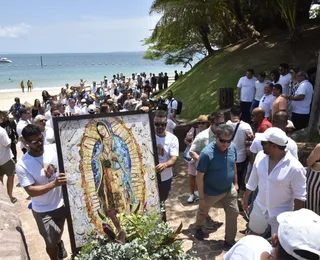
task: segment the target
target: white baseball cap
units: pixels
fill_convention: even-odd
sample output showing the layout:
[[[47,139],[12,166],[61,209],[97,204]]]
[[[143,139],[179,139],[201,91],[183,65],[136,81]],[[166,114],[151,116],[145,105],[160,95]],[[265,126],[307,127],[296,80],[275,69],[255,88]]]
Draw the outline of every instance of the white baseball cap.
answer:
[[[301,209],[297,211],[284,212],[278,215],[277,220],[279,222],[278,235],[279,240],[282,247],[288,254],[294,257],[299,260],[304,260],[308,259],[297,254],[297,250],[299,250],[311,252],[320,257],[320,216],[310,210],[306,209]]]
[[[92,104],[88,106],[88,112],[94,113],[95,111],[96,113],[96,106],[93,104]]]
[[[286,146],[288,141],[288,137],[287,137],[286,133],[279,128],[275,127],[270,127],[272,128],[269,128],[258,138],[262,141],[266,141],[271,142],[277,145],[282,146]]]

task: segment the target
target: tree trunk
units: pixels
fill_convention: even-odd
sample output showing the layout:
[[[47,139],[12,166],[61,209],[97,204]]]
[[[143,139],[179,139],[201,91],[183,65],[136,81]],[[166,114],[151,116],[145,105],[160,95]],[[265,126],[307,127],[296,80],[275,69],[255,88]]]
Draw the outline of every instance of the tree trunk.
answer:
[[[319,130],[320,112],[320,51],[319,49],[318,60],[317,68],[316,79],[314,89],[314,93],[312,103],[312,105],[310,117],[308,129],[309,135],[309,137],[311,137],[311,133],[316,132]]]
[[[204,46],[208,52],[208,55],[210,55],[214,53],[214,50],[213,50],[208,37],[208,32],[209,30],[208,25],[201,25],[199,28],[199,32],[203,43],[204,45]]]

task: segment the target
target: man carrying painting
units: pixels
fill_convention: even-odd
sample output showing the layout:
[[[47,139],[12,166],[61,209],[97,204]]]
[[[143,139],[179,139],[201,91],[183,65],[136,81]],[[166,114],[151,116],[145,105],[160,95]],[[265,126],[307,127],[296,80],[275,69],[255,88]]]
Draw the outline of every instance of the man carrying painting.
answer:
[[[61,259],[67,257],[67,253],[64,248],[63,242],[61,239],[66,216],[66,210],[63,199],[61,186],[66,184],[67,179],[64,173],[59,173],[57,154],[56,148],[54,144],[44,146],[44,140],[40,128],[34,125],[29,124],[23,128],[22,133],[23,141],[28,151],[16,164],[16,171],[21,185],[31,197],[32,203],[32,211],[38,227],[39,232],[44,239],[46,244],[46,250],[51,260]]]
[[[160,110],[156,110],[154,120],[154,124],[156,137],[157,151],[158,155],[159,163],[156,167],[156,171],[160,174],[159,185],[159,190],[160,202],[164,203],[167,199],[171,188],[171,184],[173,175],[172,170],[172,166],[176,163],[179,152],[179,143],[178,138],[174,135],[166,131],[167,121],[167,111]]]

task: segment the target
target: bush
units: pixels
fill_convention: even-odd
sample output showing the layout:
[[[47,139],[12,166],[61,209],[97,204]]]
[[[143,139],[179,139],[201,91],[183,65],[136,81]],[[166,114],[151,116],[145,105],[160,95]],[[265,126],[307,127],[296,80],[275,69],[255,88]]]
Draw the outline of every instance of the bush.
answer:
[[[104,236],[92,234],[90,243],[83,247],[79,255],[76,256],[75,259],[88,260],[109,259],[116,260],[158,260],[185,260],[193,258],[184,254],[181,240],[177,240],[177,235],[181,232],[182,225],[175,231],[170,227],[169,223],[162,222],[160,214],[156,211],[146,213],[140,212],[135,212],[128,215],[121,214],[116,217],[112,213],[108,214],[110,220],[103,226],[106,233]]]

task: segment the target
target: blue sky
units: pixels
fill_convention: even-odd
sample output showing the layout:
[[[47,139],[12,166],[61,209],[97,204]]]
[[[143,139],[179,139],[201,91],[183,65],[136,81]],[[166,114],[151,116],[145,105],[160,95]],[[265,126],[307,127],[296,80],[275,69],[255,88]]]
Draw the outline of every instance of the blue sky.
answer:
[[[24,0],[2,0],[2,10],[0,18],[0,53],[36,53],[103,52],[126,51],[141,51],[146,49],[146,46],[142,46],[141,40],[149,36],[159,18],[158,15],[149,16],[149,9],[153,0],[93,0],[89,1],[77,0],[56,0],[52,1],[34,0],[22,1]]]

